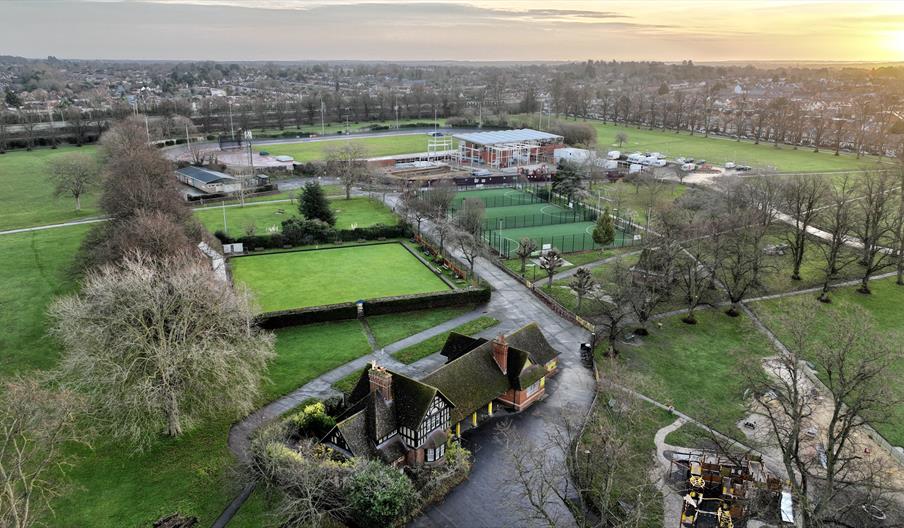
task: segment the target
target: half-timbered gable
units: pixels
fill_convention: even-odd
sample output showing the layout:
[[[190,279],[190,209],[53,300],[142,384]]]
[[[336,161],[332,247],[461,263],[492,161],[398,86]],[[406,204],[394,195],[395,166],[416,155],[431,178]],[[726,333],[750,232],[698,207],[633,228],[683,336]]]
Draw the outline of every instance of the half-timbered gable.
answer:
[[[350,397],[353,404],[337,421],[337,426],[323,439],[325,443],[347,456],[363,456],[380,457],[391,463],[399,463],[403,460],[410,464],[433,463],[442,461],[452,430],[460,435],[460,424],[468,418],[476,426],[478,412],[485,407],[490,415],[495,401],[518,412],[541,398],[545,389],[545,379],[555,371],[558,353],[549,344],[536,325],[532,323],[507,336],[502,336],[492,341],[455,334],[450,335],[442,351],[448,362],[419,381],[373,364],[363,370]]]

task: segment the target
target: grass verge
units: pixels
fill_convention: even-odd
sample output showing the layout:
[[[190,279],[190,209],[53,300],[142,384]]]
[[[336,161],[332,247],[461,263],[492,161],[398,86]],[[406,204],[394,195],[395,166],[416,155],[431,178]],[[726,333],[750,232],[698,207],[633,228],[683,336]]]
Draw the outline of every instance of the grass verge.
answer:
[[[466,335],[473,335],[496,325],[500,322],[491,316],[482,316],[458,326],[448,332],[444,332],[416,344],[397,351],[392,355],[399,361],[406,364],[410,364],[441,350],[446,340],[451,332],[455,332]]]

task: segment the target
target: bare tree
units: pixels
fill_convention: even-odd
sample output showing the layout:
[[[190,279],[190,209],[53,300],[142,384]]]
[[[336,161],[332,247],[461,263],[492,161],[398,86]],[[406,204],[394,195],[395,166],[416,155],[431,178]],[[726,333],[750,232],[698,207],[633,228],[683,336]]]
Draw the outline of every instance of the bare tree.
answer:
[[[58,197],[66,195],[75,199],[75,211],[81,211],[81,198],[86,194],[90,193],[99,181],[99,167],[94,156],[81,153],[68,153],[56,157],[51,164],[51,179],[54,184],[54,195]]]
[[[883,241],[888,240],[894,236],[896,217],[895,201],[892,195],[894,180],[890,172],[880,171],[867,171],[859,179],[859,189],[860,199],[855,201],[855,220],[853,226],[853,231],[862,247],[861,263],[865,269],[858,292],[870,295],[869,281],[873,274],[885,268],[892,256],[892,251],[882,245]]]
[[[482,200],[474,198],[467,198],[462,203],[460,207],[455,214],[455,221],[459,228],[474,237],[479,237],[483,230],[485,215],[485,204]]]
[[[820,175],[799,175],[786,177],[780,184],[780,194],[779,201],[786,213],[794,219],[794,229],[786,236],[786,240],[791,250],[793,262],[792,280],[801,280],[800,270],[805,253],[808,236],[808,230],[817,213],[817,209],[821,204],[827,191],[826,180]]]
[[[648,476],[654,472],[654,459],[647,450],[637,448],[636,441],[639,430],[656,429],[654,414],[649,412],[650,408],[635,398],[621,394],[606,393],[599,389],[598,404],[588,419],[576,449],[569,450],[572,475],[579,494],[598,519],[584,519],[579,512],[576,516],[581,526],[617,526],[623,528],[639,528],[661,524],[661,519],[655,519],[656,505],[661,505],[662,497]],[[606,367],[616,370],[610,371],[609,379],[618,379],[618,371],[614,362],[609,362]],[[610,406],[601,402],[614,402]]]
[[[457,192],[454,183],[450,180],[442,180],[432,185],[429,190],[423,191],[423,196],[427,202],[429,210],[434,211],[435,214],[444,216],[448,214],[452,205]]]
[[[579,268],[576,271],[572,279],[569,284],[569,288],[575,293],[577,300],[577,304],[576,311],[580,312],[582,306],[582,302],[585,296],[592,290],[595,285],[595,281],[590,271],[585,268]]]
[[[371,180],[372,176],[367,160],[368,155],[366,149],[361,143],[353,141],[342,141],[340,146],[328,148],[325,154],[325,160],[324,171],[326,175],[337,177],[345,189],[346,199],[350,199],[351,190],[353,186],[365,184]]]
[[[121,267],[106,266],[89,274],[79,294],[60,299],[49,309],[53,321],[52,334],[60,340],[65,351],[60,365],[65,385],[86,395],[113,436],[130,440],[139,448],[146,447],[162,431],[169,436],[178,436],[205,417],[230,415],[238,417],[254,408],[259,394],[261,377],[273,352],[273,337],[255,330],[250,301],[246,293],[236,293],[228,283],[217,279],[206,264],[184,258],[170,258],[157,263],[137,255],[124,260]]]
[[[27,528],[46,524],[48,517],[53,515],[52,500],[61,493],[61,480],[70,463],[67,445],[87,442],[88,430],[78,420],[83,410],[83,401],[79,394],[68,390],[51,390],[44,387],[37,377],[28,379],[14,378],[6,380],[0,394],[0,526],[12,528]]]
[[[904,285],[904,163],[898,169],[898,187],[897,191],[899,203],[894,224],[895,229],[894,238],[895,264],[896,268],[896,285]]]
[[[856,257],[844,258],[843,252],[847,245],[852,230],[853,214],[853,202],[856,188],[850,176],[844,175],[828,188],[828,206],[820,212],[820,226],[829,236],[821,243],[817,245],[823,255],[823,282],[819,300],[824,303],[832,302],[829,296],[830,284],[846,266],[856,261]]]
[[[596,300],[593,306],[593,315],[599,319],[604,332],[607,345],[604,357],[615,357],[618,353],[616,345],[630,319],[632,312],[629,301],[629,291],[631,287],[631,280],[630,271],[624,267],[620,261],[616,261],[613,271],[613,281],[605,286],[605,295]]]
[[[557,270],[564,265],[564,260],[557,249],[553,248],[544,253],[539,258],[540,267],[547,273],[548,279],[548,287],[552,288],[553,277]]]
[[[569,498],[572,493],[572,484],[568,476],[568,463],[572,458],[570,444],[573,428],[568,423],[552,425],[545,438],[534,440],[519,433],[510,422],[505,421],[496,426],[496,436],[503,445],[503,455],[512,471],[512,479],[507,479],[501,490],[503,499],[513,507],[519,519],[518,525],[556,527],[580,512],[572,506]]]
[[[628,140],[629,139],[627,133],[623,132],[618,132],[615,137],[616,142],[619,148],[623,148],[622,147]]]
[[[761,248],[766,229],[761,226],[752,224],[753,218],[749,215],[745,215],[746,221],[736,216],[731,225],[731,231],[718,239],[720,256],[714,263],[714,276],[724,288],[730,302],[730,308],[725,312],[731,316],[739,315],[738,308],[744,297],[759,284],[759,275],[764,266],[764,253]]]
[[[453,237],[455,245],[460,251],[463,257],[469,266],[468,273],[468,281],[473,280],[474,276],[475,265],[477,258],[484,254],[484,248],[483,241],[478,237],[467,231],[456,231]]]
[[[421,228],[423,221],[430,217],[430,213],[427,202],[420,192],[414,191],[405,192],[402,196],[400,204],[401,208],[400,213],[403,217],[413,219],[415,223],[418,234],[421,234]]]
[[[516,255],[520,260],[520,273],[523,278],[525,273],[526,263],[527,259],[537,250],[537,243],[532,239],[528,237],[525,237],[520,240],[516,251]]]
[[[823,321],[818,324],[815,311],[798,300],[778,325],[787,330],[787,351],[766,363],[766,372],[753,366],[746,370],[758,404],[757,409],[767,420],[769,434],[781,452],[789,483],[805,528],[820,527],[840,519],[851,505],[845,495],[861,487],[881,485],[873,479],[874,473],[862,456],[857,442],[868,422],[878,423],[887,418],[894,404],[887,378],[890,365],[901,357],[901,348],[875,327],[871,317],[862,308],[851,305],[842,310],[825,309],[818,312]],[[815,383],[807,371],[806,361],[812,362],[824,385]],[[826,334],[820,339],[813,339],[818,329]]]

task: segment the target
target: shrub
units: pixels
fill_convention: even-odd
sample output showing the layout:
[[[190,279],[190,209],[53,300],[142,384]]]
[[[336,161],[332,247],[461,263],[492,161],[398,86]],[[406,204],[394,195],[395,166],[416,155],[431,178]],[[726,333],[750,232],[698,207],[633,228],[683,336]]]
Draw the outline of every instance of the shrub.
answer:
[[[348,504],[355,522],[361,526],[390,526],[413,510],[418,504],[419,498],[411,482],[405,475],[386,465],[376,461],[369,461],[351,477],[347,493]]]
[[[327,414],[325,405],[321,402],[317,402],[312,404],[304,406],[302,410],[289,416],[285,421],[287,428],[287,436],[291,439],[296,440],[306,436],[308,437],[321,438],[329,432],[336,423],[332,417]]]
[[[312,177],[322,174],[323,162],[310,161],[308,162],[295,164],[295,172],[303,176]]]
[[[308,245],[318,243],[333,242],[336,238],[336,231],[328,223],[315,219],[310,220],[297,218],[291,218],[282,222],[282,233],[285,243],[292,245]]]

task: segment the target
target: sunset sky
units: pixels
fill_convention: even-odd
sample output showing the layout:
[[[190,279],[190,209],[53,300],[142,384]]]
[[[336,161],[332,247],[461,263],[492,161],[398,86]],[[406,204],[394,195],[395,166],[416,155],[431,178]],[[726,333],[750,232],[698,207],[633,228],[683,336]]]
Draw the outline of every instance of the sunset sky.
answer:
[[[268,0],[47,1],[33,0],[0,2],[0,53],[33,57],[139,59],[290,60],[347,59],[378,60],[569,60],[598,59],[675,61],[772,60],[904,61],[904,2],[837,2],[768,0],[702,1],[630,1],[548,0],[526,1],[493,0],[413,2],[394,0]]]

